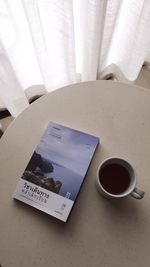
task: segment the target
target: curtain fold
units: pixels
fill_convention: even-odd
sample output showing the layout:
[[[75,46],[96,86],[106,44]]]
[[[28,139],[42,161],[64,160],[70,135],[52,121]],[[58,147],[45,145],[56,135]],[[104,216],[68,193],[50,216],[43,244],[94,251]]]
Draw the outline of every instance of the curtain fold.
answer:
[[[0,105],[5,105],[14,117],[18,116],[28,105],[26,90],[28,88],[35,90],[36,85],[43,85],[43,92],[50,92],[68,84],[90,80],[103,79],[112,74],[119,80],[127,82],[133,82],[137,77],[145,61],[149,65],[150,31],[150,0],[62,0],[0,0]],[[37,86],[37,90],[41,87]]]
[[[19,115],[24,109],[28,107],[28,105],[29,105],[26,97],[20,85],[9,60],[6,52],[4,48],[2,43],[0,41],[0,90],[2,90],[2,96],[4,104],[8,107],[11,114],[15,117]]]
[[[112,1],[108,0],[107,5],[105,25],[101,55],[99,65],[99,78],[105,77],[110,71],[114,73],[120,80],[133,81],[136,79],[140,71],[146,57],[147,52],[150,46],[150,0],[128,0],[122,1],[114,0],[112,6]]]
[[[65,1],[61,0],[57,1],[51,1],[23,0],[24,7],[29,25],[33,42],[38,60],[43,80],[47,90],[51,91],[68,83],[76,82],[75,56],[74,41],[73,7],[73,1]]]
[[[93,1],[81,0],[76,0],[73,5],[74,23],[75,33],[74,31],[75,39],[76,71],[81,74],[81,81],[93,80],[97,79],[97,73],[99,61],[100,51],[103,37],[103,33],[106,11],[107,1],[105,0]]]

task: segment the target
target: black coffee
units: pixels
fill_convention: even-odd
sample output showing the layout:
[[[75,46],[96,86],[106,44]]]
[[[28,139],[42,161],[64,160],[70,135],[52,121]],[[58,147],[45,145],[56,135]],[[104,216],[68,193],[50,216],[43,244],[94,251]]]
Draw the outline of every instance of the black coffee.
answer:
[[[126,168],[118,164],[114,163],[113,163],[103,167],[100,172],[99,177],[102,187],[108,192],[112,194],[117,194],[115,195],[121,194],[129,187],[130,183],[130,175]]]

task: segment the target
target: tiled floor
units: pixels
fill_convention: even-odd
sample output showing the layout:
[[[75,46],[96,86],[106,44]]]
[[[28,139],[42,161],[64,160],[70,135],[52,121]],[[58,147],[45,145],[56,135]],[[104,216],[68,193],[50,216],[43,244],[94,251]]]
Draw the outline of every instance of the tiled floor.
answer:
[[[150,89],[150,68],[149,68],[145,66],[144,66],[141,71],[136,81],[135,82],[136,85],[144,87]],[[13,120],[14,119],[10,116],[5,118],[4,118],[0,120],[0,124],[1,122],[3,132],[4,132]]]
[[[136,81],[135,82],[136,85],[144,87],[150,89],[150,66],[149,68],[145,66],[144,66],[141,71]]]
[[[14,119],[10,116],[5,118],[4,118],[0,120],[0,122],[2,126],[2,131],[4,132],[13,120]]]

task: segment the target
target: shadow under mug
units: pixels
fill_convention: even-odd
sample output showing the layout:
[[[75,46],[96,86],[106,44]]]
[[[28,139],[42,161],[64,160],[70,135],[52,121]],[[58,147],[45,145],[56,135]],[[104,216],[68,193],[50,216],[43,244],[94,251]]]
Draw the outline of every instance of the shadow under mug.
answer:
[[[107,198],[116,198],[116,199],[128,196],[129,195],[137,199],[142,199],[144,196],[145,192],[140,189],[136,186],[137,182],[137,177],[134,169],[129,162],[124,159],[115,157],[117,158],[109,158],[103,161],[99,166],[97,172],[96,182],[96,186],[98,190],[101,194]]]

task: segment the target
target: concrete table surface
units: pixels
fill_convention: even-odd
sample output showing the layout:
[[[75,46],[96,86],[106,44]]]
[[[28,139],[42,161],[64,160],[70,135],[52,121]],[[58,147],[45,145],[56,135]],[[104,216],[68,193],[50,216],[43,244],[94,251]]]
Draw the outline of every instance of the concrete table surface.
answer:
[[[150,91],[141,87],[110,81],[93,81],[68,86],[55,91],[42,97],[32,104],[18,117],[10,124],[0,141],[0,263],[2,267],[25,267],[29,266],[74,267],[123,267],[130,266],[134,267],[149,266],[150,260],[150,178],[149,174],[150,158]],[[20,178],[45,128],[50,120],[100,137],[101,143],[96,152],[69,220],[67,224],[60,222],[54,218],[22,203],[13,200],[12,196],[19,178]],[[95,185],[96,171],[102,160],[112,156],[119,156],[128,160],[134,167],[138,176],[138,186],[146,192],[143,200],[137,200],[130,197],[114,202],[103,198],[96,189]]]

